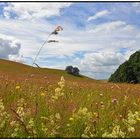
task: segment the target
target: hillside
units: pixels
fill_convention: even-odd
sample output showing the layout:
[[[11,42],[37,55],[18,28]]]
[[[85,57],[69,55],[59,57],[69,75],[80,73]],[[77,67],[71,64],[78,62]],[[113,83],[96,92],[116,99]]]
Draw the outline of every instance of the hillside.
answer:
[[[21,80],[29,78],[32,78],[32,81],[40,83],[42,83],[43,80],[46,79],[50,82],[52,83],[56,83],[60,78],[62,76],[64,76],[66,80],[70,81],[81,82],[91,82],[96,81],[85,76],[82,76],[78,77],[68,74],[63,70],[54,69],[44,68],[31,67],[31,66],[15,62],[7,60],[1,59],[0,60],[0,74],[4,76],[8,76],[9,79],[16,80]]]
[[[83,76],[77,77],[68,74],[64,71],[60,70],[41,68],[36,68],[14,62],[9,61],[5,60],[0,60],[0,138],[138,138],[140,135],[140,112],[139,108],[140,104],[139,84],[127,84],[125,83],[121,84],[109,83],[105,81],[100,81],[91,79]]]
[[[130,56],[129,60],[120,65],[116,71],[111,76],[109,79],[109,82],[120,82],[135,83],[140,83],[140,51],[136,51],[135,53]]]

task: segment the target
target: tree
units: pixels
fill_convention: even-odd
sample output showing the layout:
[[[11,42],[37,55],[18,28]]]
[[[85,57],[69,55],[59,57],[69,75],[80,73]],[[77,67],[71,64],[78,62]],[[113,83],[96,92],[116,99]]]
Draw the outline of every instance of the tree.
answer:
[[[79,74],[80,70],[76,67],[71,66],[67,66],[65,70],[65,72],[66,70],[68,74],[71,74],[75,76],[79,76]]]
[[[79,69],[76,67],[74,67],[73,70],[73,75],[78,76],[79,76]]]
[[[66,71],[68,72],[66,73],[72,74],[73,72],[73,67],[71,66],[67,66],[65,70]]]
[[[140,82],[140,51],[138,51],[136,52],[130,56],[129,60],[120,65],[118,69],[110,76],[109,81],[110,82],[123,82],[132,83],[136,83]]]

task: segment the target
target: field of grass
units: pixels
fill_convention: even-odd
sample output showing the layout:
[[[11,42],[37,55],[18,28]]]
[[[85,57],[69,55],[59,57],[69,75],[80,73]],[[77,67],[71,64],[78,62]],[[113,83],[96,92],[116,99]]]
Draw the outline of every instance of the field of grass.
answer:
[[[75,77],[66,73],[65,71],[60,70],[48,69],[32,68],[28,66],[21,64],[4,60],[0,60],[0,138],[136,138],[140,137],[140,84],[121,84],[109,83],[106,81],[100,81],[91,79],[83,76],[79,77]]]

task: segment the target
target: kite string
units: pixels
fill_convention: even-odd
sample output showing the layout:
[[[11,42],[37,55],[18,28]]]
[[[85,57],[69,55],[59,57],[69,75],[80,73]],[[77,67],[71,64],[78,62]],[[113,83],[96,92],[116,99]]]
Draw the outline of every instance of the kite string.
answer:
[[[35,57],[31,66],[28,72],[27,71],[27,76],[29,76],[29,75],[32,70],[34,64],[37,59],[37,58],[39,55],[39,54],[41,51],[44,45],[45,45],[49,38],[52,34],[53,33],[49,34],[47,38],[42,45],[39,50]]]
[[[52,34],[49,34],[47,38],[40,48],[37,54],[36,55],[36,56],[32,64],[32,67],[35,62],[38,56],[44,45],[45,45],[49,38]]]

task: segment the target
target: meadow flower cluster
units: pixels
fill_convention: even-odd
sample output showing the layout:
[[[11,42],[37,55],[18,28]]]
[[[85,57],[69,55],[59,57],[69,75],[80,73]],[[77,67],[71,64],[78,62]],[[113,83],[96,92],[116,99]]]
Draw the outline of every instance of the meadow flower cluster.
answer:
[[[125,125],[127,128],[128,132],[135,132],[135,125],[138,123],[140,123],[140,111],[135,111],[133,114],[133,112],[129,110],[127,119],[123,119],[123,121]]]
[[[101,86],[97,84],[94,88],[82,88],[75,82],[76,87],[67,87],[68,82],[66,82],[63,75],[57,85],[51,85],[51,86],[47,83],[43,85],[38,85],[31,83],[29,78],[25,83],[14,81],[10,82],[2,80],[0,87],[0,138],[54,138],[65,138],[69,137],[74,138],[124,138],[139,137],[140,132],[139,128],[140,124],[140,109],[139,111],[140,102],[139,98],[134,98],[134,89],[138,90],[140,87],[131,88],[133,94],[129,93],[130,90],[126,90],[123,96],[122,84],[118,90],[118,87],[114,86],[115,87],[110,86],[104,90],[99,87]],[[6,87],[5,83],[8,83]],[[47,79],[45,77],[45,82]]]
[[[59,136],[59,130],[61,121],[61,117],[59,113],[55,113],[54,115],[51,115],[47,117],[41,117],[42,122],[41,125],[41,129],[43,133],[44,136],[47,137],[51,138],[52,137],[57,137],[58,134]]]
[[[7,123],[8,125],[9,118],[9,114],[6,112],[2,99],[0,99],[0,135],[4,136],[3,135],[5,134],[2,133],[4,128],[5,131],[6,127]]]
[[[138,124],[139,124],[140,115],[140,111],[135,111],[133,114],[132,111],[129,110],[128,113],[127,118],[122,120],[123,125],[122,126],[114,123],[112,127],[110,128],[112,128],[112,132],[108,133],[110,132],[106,132],[101,136],[105,137],[110,138],[121,138],[128,137],[126,136],[130,134],[128,133],[132,133],[135,132],[135,125]],[[125,127],[125,131],[124,129]]]
[[[108,133],[110,132],[105,132],[102,136],[102,137],[109,138],[124,138],[125,136],[125,134],[121,129],[119,125],[113,124],[112,131],[113,132]]]
[[[64,95],[64,91],[65,81],[63,76],[62,75],[60,82],[58,82],[58,86],[60,86],[55,89],[55,93],[56,94],[52,95],[52,101],[58,100],[58,98]]]

